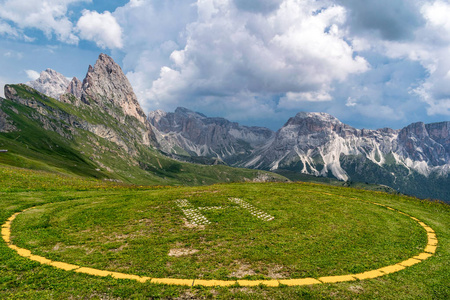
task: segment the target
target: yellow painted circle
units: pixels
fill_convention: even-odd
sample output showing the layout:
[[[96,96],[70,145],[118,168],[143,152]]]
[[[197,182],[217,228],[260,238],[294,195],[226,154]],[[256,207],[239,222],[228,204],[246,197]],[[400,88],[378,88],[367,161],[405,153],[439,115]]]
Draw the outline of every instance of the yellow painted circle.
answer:
[[[271,280],[214,280],[192,279],[160,278],[153,278],[95,269],[66,263],[62,262],[52,261],[44,257],[33,255],[29,250],[18,247],[11,243],[11,222],[21,213],[15,213],[2,225],[1,232],[3,240],[7,243],[8,247],[16,251],[19,255],[46,265],[69,271],[103,277],[110,276],[117,279],[129,279],[141,282],[148,282],[160,284],[191,286],[229,286],[238,284],[240,286],[256,286],[261,284],[272,287],[283,285],[294,286],[307,285],[353,281],[374,278],[397,272],[413,265],[417,264],[430,257],[435,253],[438,242],[436,235],[433,229],[415,217],[382,204],[366,201],[367,202],[377,205],[407,216],[422,226],[427,233],[428,242],[423,252],[418,255],[396,264],[361,273],[336,276],[330,276],[315,278],[285,279]],[[338,196],[327,193],[323,193],[327,195]],[[21,211],[23,212],[32,208]]]

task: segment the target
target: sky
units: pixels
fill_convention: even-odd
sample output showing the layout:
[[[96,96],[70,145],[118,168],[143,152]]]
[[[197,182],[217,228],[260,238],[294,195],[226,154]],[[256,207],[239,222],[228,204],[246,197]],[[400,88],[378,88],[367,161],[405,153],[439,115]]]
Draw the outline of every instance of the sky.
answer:
[[[299,111],[326,112],[355,127],[373,129],[387,127],[398,129],[418,121],[429,123],[450,120],[450,0],[172,0],[0,0],[0,86],[9,83],[22,83],[36,79],[39,73],[47,68],[51,68],[70,78],[75,76],[82,80],[90,64],[94,65],[99,53],[107,53],[120,65],[130,81],[142,107],[147,112],[159,109],[170,112],[181,106],[214,117],[223,117],[249,126],[264,126],[276,130]]]

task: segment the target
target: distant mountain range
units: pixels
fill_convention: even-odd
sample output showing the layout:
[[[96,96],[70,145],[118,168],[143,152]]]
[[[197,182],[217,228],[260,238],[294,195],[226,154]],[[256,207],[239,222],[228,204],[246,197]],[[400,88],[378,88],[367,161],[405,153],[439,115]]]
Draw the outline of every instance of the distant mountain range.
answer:
[[[356,129],[341,122],[331,115],[324,113],[309,113],[301,112],[291,119],[278,131],[274,132],[266,128],[242,126],[221,118],[210,118],[184,108],[177,108],[174,113],[168,113],[158,110],[149,113],[149,119],[160,148],[169,153],[188,156],[203,156],[219,159],[228,164],[233,166],[274,171],[285,170],[318,176],[333,177],[345,181],[360,181],[387,185],[405,193],[425,198],[437,198],[450,201],[450,122],[444,122],[431,124],[415,123],[400,130],[386,128],[378,130]]]
[[[140,106],[130,84],[120,68],[109,56],[101,54],[94,67],[90,66],[85,79],[81,81],[74,77],[71,82],[61,74],[49,69],[43,71],[37,80],[18,86],[5,85],[5,99],[0,101],[0,131],[5,135],[24,130],[19,115],[39,124],[45,130],[55,132],[76,151],[90,152],[89,163],[107,171],[109,177],[121,172],[120,178],[132,181],[132,177],[141,172],[156,174],[163,169],[161,165],[162,156],[155,160],[157,150],[165,154],[166,160],[171,162],[170,157],[180,161],[212,164],[224,164],[236,167],[278,172],[297,173],[334,178],[347,182],[356,181],[387,185],[403,193],[425,198],[432,198],[450,201],[450,121],[432,124],[414,123],[400,130],[386,128],[377,130],[356,129],[325,113],[309,113],[301,112],[289,119],[283,127],[275,132],[267,128],[243,126],[222,118],[212,118],[185,108],[177,108],[173,114],[159,110],[149,112],[147,117]],[[252,173],[257,177],[271,178],[270,173]],[[136,171],[127,175],[127,165]],[[174,173],[167,172],[163,178]],[[231,169],[238,173],[241,169]],[[84,135],[88,138],[79,138]]]

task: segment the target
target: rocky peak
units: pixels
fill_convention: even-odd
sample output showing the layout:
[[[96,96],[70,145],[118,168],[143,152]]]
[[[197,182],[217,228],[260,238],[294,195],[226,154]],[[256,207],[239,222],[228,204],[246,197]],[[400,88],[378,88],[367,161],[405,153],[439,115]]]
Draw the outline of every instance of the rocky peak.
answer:
[[[82,93],[82,83],[78,78],[74,77],[73,78],[66,90],[65,93],[68,93],[74,95],[77,99],[81,99]]]
[[[438,142],[445,146],[448,152],[450,153],[450,123],[448,120],[447,122],[443,122],[427,124],[425,126],[428,133],[431,138],[437,142]]]
[[[352,134],[357,134],[356,130],[350,126],[343,123],[336,118],[326,113],[320,113],[300,112],[294,117],[289,119],[287,123],[283,126],[282,130],[290,130],[294,129],[298,134],[302,135],[306,135],[320,133],[328,133],[332,131],[345,136]]]
[[[39,78],[33,81],[28,82],[25,84],[36,90],[52,98],[59,99],[60,95],[64,94],[70,82],[65,76],[51,69],[47,69],[41,72]]]
[[[196,112],[193,111],[183,107],[177,107],[175,111],[175,114],[179,114],[187,116],[191,116],[192,117],[201,119],[203,118],[207,118],[206,116],[200,113]]]
[[[125,116],[118,112],[116,108],[121,108],[125,115],[132,116],[139,120],[142,124],[146,122],[146,117],[127,78],[118,64],[116,64],[112,58],[105,54],[100,54],[98,59],[94,67],[90,66],[85,79],[83,79],[81,100],[88,104],[96,103],[116,119],[123,123]]]
[[[413,138],[423,139],[428,136],[428,132],[424,123],[422,122],[416,122],[418,123],[413,123],[404,128],[400,131],[399,137],[402,141],[408,138],[415,137]]]

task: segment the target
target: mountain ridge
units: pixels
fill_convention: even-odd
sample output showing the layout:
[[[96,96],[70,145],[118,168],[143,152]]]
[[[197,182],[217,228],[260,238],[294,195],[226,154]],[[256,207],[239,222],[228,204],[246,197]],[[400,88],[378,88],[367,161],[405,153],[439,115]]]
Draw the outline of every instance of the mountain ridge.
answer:
[[[182,162],[169,158],[160,152],[151,127],[128,81],[119,66],[108,56],[101,54],[95,65],[88,68],[87,75],[80,88],[78,79],[73,79],[63,91],[67,92],[57,99],[48,96],[24,84],[12,85],[5,85],[5,99],[0,98],[0,148],[8,150],[0,156],[0,164],[36,169],[71,175],[84,176],[135,184],[198,185],[239,181],[288,181],[284,177],[264,171],[237,169],[222,165],[209,166]],[[199,162],[204,160],[191,160]]]
[[[204,155],[210,158],[218,158],[234,166],[274,171],[285,170],[311,175],[336,178],[345,181],[359,180],[365,182],[388,185],[404,193],[412,193],[421,197],[437,197],[450,201],[450,191],[448,187],[450,168],[450,153],[449,149],[450,139],[450,122],[442,122],[427,124],[420,122],[411,124],[401,129],[384,128],[375,130],[369,129],[358,129],[343,123],[335,117],[325,113],[300,112],[290,119],[277,131],[272,133],[265,143],[247,147],[246,155],[242,156],[238,151],[228,151],[226,156],[220,155],[212,149],[224,143],[219,139],[224,136],[223,131],[230,134],[230,129],[223,125],[224,121],[198,114],[191,113],[189,117],[181,112],[188,109],[178,109],[173,113],[158,111],[159,117],[158,122],[152,121],[153,112],[148,114],[156,135],[162,134],[171,141],[172,150],[178,147],[184,149],[188,155]],[[207,128],[214,128],[216,143],[206,143],[200,140],[189,139],[189,134],[183,131],[183,127],[176,127],[175,123],[164,120],[164,116],[179,120],[177,124],[181,124],[193,116],[197,116],[198,127],[187,129],[206,136],[205,123],[209,124]],[[444,186],[434,188],[439,192],[427,194],[418,192],[416,188],[410,185],[426,184],[433,186],[432,180],[441,182],[443,178]],[[246,140],[238,138],[234,140],[227,138],[230,143],[227,149],[236,149]],[[200,154],[193,150],[198,148],[207,149]],[[370,174],[377,174],[377,179]],[[240,128],[238,123],[236,129]],[[174,127],[170,128],[171,123]]]
[[[246,126],[218,117],[212,117],[180,107],[172,113],[158,110],[145,114],[126,76],[112,58],[102,53],[93,67],[89,66],[85,78],[81,81],[75,77],[64,88],[58,99],[61,104],[52,102],[56,109],[42,103],[50,103],[44,94],[40,96],[23,86],[19,86],[20,96],[14,95],[16,87],[5,86],[5,96],[37,111],[30,116],[41,121],[45,129],[55,131],[67,138],[73,138],[73,130],[85,130],[118,146],[130,156],[129,164],[149,170],[155,168],[141,159],[146,147],[156,149],[177,160],[213,164],[226,164],[231,166],[269,171],[287,170],[302,174],[335,178],[345,181],[361,181],[391,186],[404,193],[450,200],[449,182],[450,164],[450,121],[428,124],[417,122],[400,129],[357,129],[326,113],[299,112],[291,118],[276,132],[264,127]],[[49,92],[62,89],[60,82],[61,74],[47,70],[40,74],[48,80],[35,81],[42,85],[40,89]],[[0,116],[0,131],[10,132],[18,127],[3,110]],[[58,110],[64,104],[68,111]],[[34,101],[37,96],[46,101]],[[97,161],[102,166],[106,166],[103,162]],[[47,119],[53,114],[52,120]]]

